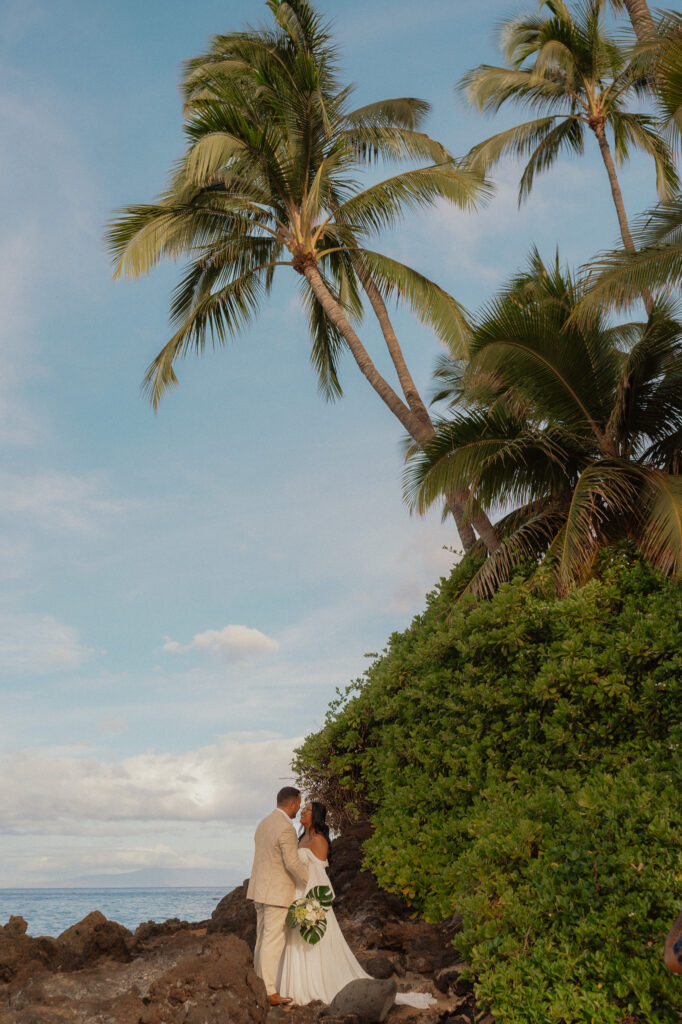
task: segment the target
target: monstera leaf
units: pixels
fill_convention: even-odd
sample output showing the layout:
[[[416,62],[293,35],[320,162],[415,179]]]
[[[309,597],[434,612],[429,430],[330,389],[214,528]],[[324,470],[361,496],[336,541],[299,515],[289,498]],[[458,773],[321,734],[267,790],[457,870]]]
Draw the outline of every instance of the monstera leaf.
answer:
[[[306,899],[316,899],[326,911],[331,906],[333,898],[331,887],[322,885],[311,888],[306,894]]]

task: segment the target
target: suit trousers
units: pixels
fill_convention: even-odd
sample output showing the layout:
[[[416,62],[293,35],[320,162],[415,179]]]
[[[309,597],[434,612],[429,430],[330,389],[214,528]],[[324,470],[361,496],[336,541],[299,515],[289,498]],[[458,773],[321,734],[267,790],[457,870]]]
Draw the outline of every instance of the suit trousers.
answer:
[[[255,902],[257,918],[257,935],[254,953],[254,966],[256,974],[264,981],[268,996],[276,993],[276,976],[279,963],[285,945],[286,937],[285,924],[288,908]]]

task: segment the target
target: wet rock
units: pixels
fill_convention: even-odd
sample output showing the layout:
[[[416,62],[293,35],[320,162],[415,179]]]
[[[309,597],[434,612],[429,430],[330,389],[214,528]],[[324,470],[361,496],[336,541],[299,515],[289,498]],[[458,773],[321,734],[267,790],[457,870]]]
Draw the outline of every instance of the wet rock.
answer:
[[[349,983],[335,996],[330,1006],[330,1016],[342,1016],[353,1014],[373,1022],[383,1022],[394,1003],[397,990],[397,983],[393,980],[358,979]]]
[[[207,926],[208,933],[235,934],[248,944],[252,951],[255,947],[256,935],[256,914],[253,901],[246,899],[248,879],[243,884],[226,895],[217,905]]]
[[[120,962],[127,962],[131,959],[129,948],[133,939],[132,933],[121,925],[108,919],[99,911],[93,911],[81,921],[62,932],[56,940],[61,966],[68,970],[79,969],[92,964],[104,957]]]

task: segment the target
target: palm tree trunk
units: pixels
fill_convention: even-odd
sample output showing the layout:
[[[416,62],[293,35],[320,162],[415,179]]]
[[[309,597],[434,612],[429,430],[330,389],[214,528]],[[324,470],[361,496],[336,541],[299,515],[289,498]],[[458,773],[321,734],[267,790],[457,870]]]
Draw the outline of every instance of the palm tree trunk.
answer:
[[[627,10],[639,43],[649,42],[657,37],[657,31],[655,23],[648,5],[647,0],[623,0]]]
[[[356,269],[378,321],[399,380],[405,398],[411,410],[424,424],[427,441],[436,435],[431,418],[409,371],[382,296],[371,275],[359,258],[356,262]],[[476,536],[471,522],[464,519],[463,509],[469,497],[466,491],[446,494],[446,502],[452,514],[465,551],[469,551],[476,543]],[[487,515],[477,515],[474,520],[476,528],[490,551],[499,545],[499,539]]]
[[[302,272],[328,318],[344,337],[359,368],[374,390],[398,419],[417,444],[424,447],[435,434],[430,418],[413,382],[412,386],[425,415],[421,415],[404,403],[378,371],[367,351],[342,310],[326,286],[313,260],[308,260],[302,267]],[[465,551],[471,550],[476,540],[473,525],[490,553],[499,546],[499,537],[485,513],[475,514],[469,522],[464,516],[464,507],[469,496],[465,491],[447,495],[446,500],[452,512]],[[397,338],[393,332],[396,347],[408,378],[412,381],[404,361]],[[385,319],[390,323],[383,301],[375,287],[375,293],[384,309]]]
[[[598,141],[602,157],[609,179],[612,195],[618,218],[622,240],[625,248],[632,252],[635,252],[635,245],[630,231],[621,190],[618,180],[614,163],[606,135],[603,118],[596,118],[590,125]],[[642,296],[647,313],[651,314],[654,304],[652,295],[648,289],[643,289]]]
[[[396,335],[382,296],[376,284],[366,267],[359,258],[355,263],[359,277],[378,321],[406,401],[413,412],[426,423],[431,423],[429,414],[406,364],[399,341]]]

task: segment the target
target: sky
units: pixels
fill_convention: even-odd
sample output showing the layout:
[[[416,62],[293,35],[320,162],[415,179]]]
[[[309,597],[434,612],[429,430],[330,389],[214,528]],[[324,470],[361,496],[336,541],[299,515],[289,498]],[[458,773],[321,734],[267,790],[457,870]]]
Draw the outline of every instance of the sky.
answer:
[[[342,363],[343,400],[329,406],[317,393],[295,275],[285,270],[258,321],[234,343],[178,365],[179,384],[154,414],[139,387],[146,367],[168,338],[168,301],[182,267],[164,265],[137,283],[113,281],[102,235],[117,207],[154,200],[184,147],[178,82],[181,61],[202,51],[212,35],[268,20],[262,0],[146,0],[5,0],[0,10],[0,606],[0,888],[146,880],[228,885],[249,874],[253,829],[291,775],[290,754],[303,737],[322,726],[327,705],[423,606],[425,594],[454,563],[458,541],[451,522],[411,516],[402,499],[402,431],[347,357]],[[381,241],[385,250],[433,277],[473,311],[523,262],[532,244],[575,265],[617,242],[617,224],[597,146],[581,160],[563,161],[539,180],[529,202],[517,209],[518,166],[508,162],[495,171],[496,197],[477,215],[444,206],[408,218]],[[457,154],[515,119],[511,113],[492,121],[468,110],[452,88],[465,69],[497,60],[496,27],[503,16],[534,7],[533,0],[420,0],[322,0],[317,7],[332,18],[347,80],[356,83],[357,104],[388,96],[417,95],[433,104],[427,130]],[[425,396],[439,348],[435,338],[400,311],[395,320],[411,371]],[[638,159],[621,173],[626,206],[633,215],[655,201],[653,169]],[[381,369],[389,373],[371,322],[362,335]]]

